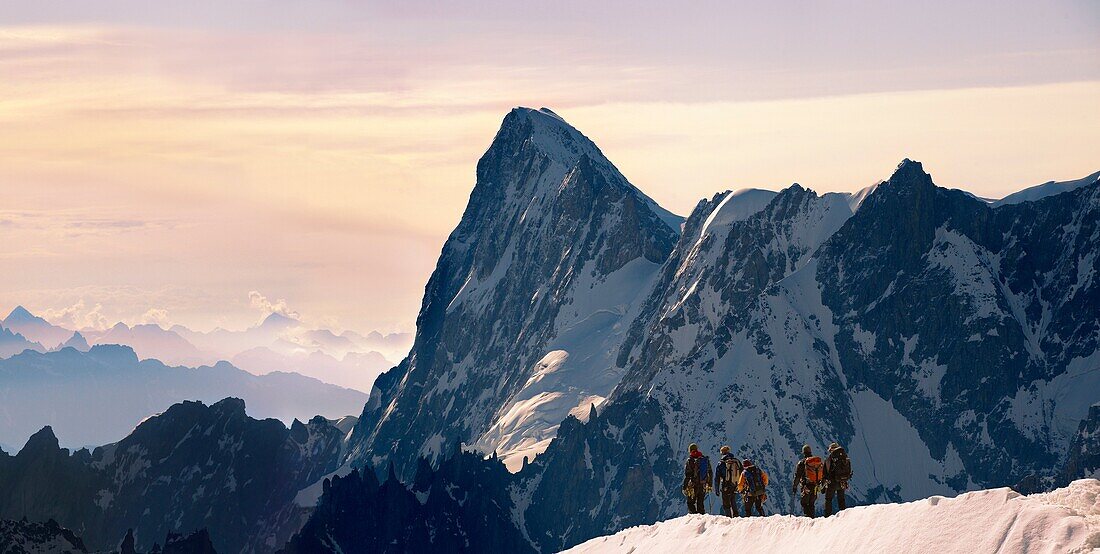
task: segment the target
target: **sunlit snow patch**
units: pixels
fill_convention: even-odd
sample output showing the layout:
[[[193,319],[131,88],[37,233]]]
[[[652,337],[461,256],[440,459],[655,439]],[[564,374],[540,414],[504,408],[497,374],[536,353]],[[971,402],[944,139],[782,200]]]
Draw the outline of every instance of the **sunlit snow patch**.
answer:
[[[1075,553],[1092,552],[1100,546],[1100,480],[1077,480],[1068,487],[1049,493],[1023,496],[1007,488],[977,491],[950,498],[937,496],[903,504],[886,504],[851,508],[829,518],[812,519],[787,515],[762,518],[730,518],[708,515],[685,516],[651,525],[631,528],[614,535],[593,539],[567,551],[576,553],[681,552],[717,552],[732,548],[748,552],[933,552],[938,554],[988,552]]]

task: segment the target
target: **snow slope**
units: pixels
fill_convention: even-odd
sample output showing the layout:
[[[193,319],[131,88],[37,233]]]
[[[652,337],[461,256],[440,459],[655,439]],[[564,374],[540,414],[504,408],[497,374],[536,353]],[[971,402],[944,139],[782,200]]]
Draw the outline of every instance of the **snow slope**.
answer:
[[[1035,201],[1045,197],[1069,191],[1098,182],[1100,179],[1100,171],[1099,171],[1081,179],[1071,181],[1059,182],[1051,181],[1025,189],[1009,195],[999,200],[993,202],[993,206],[1000,206]]]
[[[750,552],[936,552],[940,554],[984,552],[1073,553],[1094,552],[1100,548],[1100,480],[1085,479],[1049,493],[1022,496],[1007,487],[966,493],[954,498],[935,496],[914,502],[850,508],[831,518],[810,519],[792,516],[773,516],[765,518],[732,519],[721,516],[685,516],[651,525],[634,527],[610,536],[593,539],[565,552],[578,553],[722,551],[736,544],[736,550]]]

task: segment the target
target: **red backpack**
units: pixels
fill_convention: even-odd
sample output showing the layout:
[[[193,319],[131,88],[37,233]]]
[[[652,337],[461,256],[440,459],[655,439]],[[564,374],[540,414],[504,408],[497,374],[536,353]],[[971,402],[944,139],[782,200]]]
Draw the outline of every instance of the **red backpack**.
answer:
[[[824,467],[823,462],[820,457],[813,456],[805,459],[804,464],[806,482],[816,485],[823,480],[824,472]]]

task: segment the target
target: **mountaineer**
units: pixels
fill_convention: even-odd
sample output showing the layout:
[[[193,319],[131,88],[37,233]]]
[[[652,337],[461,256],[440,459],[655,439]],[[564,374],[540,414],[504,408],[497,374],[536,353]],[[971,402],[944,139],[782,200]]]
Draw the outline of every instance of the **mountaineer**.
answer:
[[[684,479],[682,489],[687,501],[689,514],[705,514],[704,502],[711,489],[711,479],[712,473],[709,458],[701,452],[696,444],[689,444],[689,457],[685,464]]]
[[[825,496],[824,517],[832,515],[832,504],[833,496],[837,497],[838,512],[846,508],[845,492],[848,487],[848,483],[852,476],[851,463],[844,449],[838,443],[834,442],[829,445],[829,453],[824,463]]]
[[[813,455],[810,445],[803,445],[802,450],[803,459],[798,462],[792,487],[792,493],[798,492],[801,487],[801,496],[800,501],[804,514],[811,518],[815,518],[815,504],[824,476],[824,470],[821,458]]]
[[[720,450],[722,455],[715,469],[714,488],[715,494],[721,497],[722,503],[722,513],[727,516],[734,517],[739,516],[736,499],[737,487],[742,471],[742,464],[740,460],[731,454],[730,446],[722,446]]]
[[[762,505],[767,498],[766,489],[768,482],[768,474],[754,464],[751,460],[747,459],[743,463],[743,468],[738,483],[737,490],[742,493],[745,516],[751,516],[754,506],[759,516],[765,516]]]

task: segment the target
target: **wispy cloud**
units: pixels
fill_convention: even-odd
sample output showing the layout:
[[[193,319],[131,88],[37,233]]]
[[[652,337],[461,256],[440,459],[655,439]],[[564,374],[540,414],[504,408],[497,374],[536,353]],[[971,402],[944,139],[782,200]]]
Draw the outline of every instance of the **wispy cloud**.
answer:
[[[67,232],[83,232],[92,233],[105,232],[112,233],[154,227],[171,227],[175,222],[159,220],[144,220],[133,218],[119,218],[98,214],[88,210],[76,209],[56,209],[58,210],[10,211],[0,210],[0,224],[13,228],[44,230],[61,230]]]
[[[261,311],[261,321],[268,316],[272,314],[277,314],[296,319],[300,317],[299,313],[290,310],[285,299],[269,299],[257,291],[253,290],[248,293],[251,308]]]
[[[165,328],[171,327],[171,321],[167,310],[159,308],[150,308],[140,317],[140,322],[144,324],[155,324]]]
[[[95,303],[91,305],[86,304],[83,298],[73,304],[59,309],[47,308],[42,313],[42,317],[55,324],[78,330],[85,329],[94,329],[99,330],[107,328],[109,320],[102,312],[104,306],[100,303]]]

